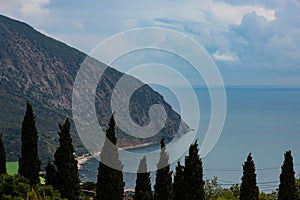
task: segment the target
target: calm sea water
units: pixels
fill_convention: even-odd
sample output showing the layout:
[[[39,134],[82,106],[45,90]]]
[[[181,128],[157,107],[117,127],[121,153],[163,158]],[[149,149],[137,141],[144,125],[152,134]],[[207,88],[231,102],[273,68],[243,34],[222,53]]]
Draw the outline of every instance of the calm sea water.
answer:
[[[256,164],[257,180],[261,191],[270,191],[276,188],[278,184],[284,152],[287,150],[291,150],[294,157],[294,161],[296,174],[300,174],[300,88],[226,88],[227,98],[227,113],[225,125],[222,134],[214,148],[207,156],[203,158],[204,174],[205,179],[210,179],[217,176],[221,184],[225,187],[235,183],[239,183],[242,175],[242,165],[250,151]],[[196,88],[196,93],[200,100],[201,117],[200,128],[197,135],[200,144],[204,134],[207,129],[210,117],[210,105],[209,96],[207,90],[202,88]],[[98,162],[95,158],[86,162],[86,167],[80,173],[82,181],[96,181]],[[158,89],[163,93],[167,101],[173,105],[174,109],[178,110],[178,102],[173,99],[174,95],[164,88]],[[126,183],[125,188],[134,188],[136,175],[129,173],[124,173],[124,179]],[[148,152],[158,148],[158,144],[153,146],[130,150],[138,152]],[[152,182],[154,183],[155,172],[152,172]],[[194,119],[183,119],[189,123]],[[172,163],[171,168],[174,169],[176,163]],[[190,112],[193,112],[194,108],[190,108]],[[182,91],[183,95],[185,91],[183,87]],[[180,159],[183,161],[185,155]]]

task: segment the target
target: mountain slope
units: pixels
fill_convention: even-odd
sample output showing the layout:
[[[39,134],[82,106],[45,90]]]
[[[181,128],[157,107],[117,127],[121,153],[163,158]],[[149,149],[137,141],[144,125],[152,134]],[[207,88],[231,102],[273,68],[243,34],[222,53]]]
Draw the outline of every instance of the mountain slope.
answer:
[[[87,55],[58,41],[48,37],[38,32],[26,24],[0,15],[0,91],[1,95],[0,100],[0,131],[4,133],[4,140],[6,144],[7,152],[7,156],[9,160],[17,160],[20,150],[20,133],[21,125],[25,110],[25,105],[26,101],[30,101],[33,106],[36,118],[36,124],[39,131],[40,139],[39,146],[40,152],[40,156],[44,161],[50,158],[57,145],[58,138],[57,133],[58,127],[57,123],[62,123],[66,117],[72,118],[71,105],[73,84],[78,70],[81,64]],[[151,89],[147,84],[136,91],[131,100],[132,119],[141,125],[147,124],[149,121],[148,113],[149,107],[155,103],[159,103],[164,106],[168,116],[164,129],[158,134],[150,138],[144,139],[133,138],[118,130],[118,134],[119,146],[127,146],[139,144],[147,142],[159,142],[160,138],[164,137],[168,140],[174,138],[181,121],[180,116],[172,110],[171,106],[166,103],[161,95]],[[109,67],[105,72],[104,76],[98,85],[96,97],[96,109],[100,125],[106,127],[112,112],[110,105],[110,98],[114,86],[123,74],[114,69]],[[73,140],[76,146],[77,153],[83,152],[84,148],[76,132],[73,121],[72,122]],[[106,67],[104,64],[94,60],[94,63],[100,67]],[[186,124],[182,133],[187,131],[188,127]],[[140,81],[132,77],[130,77],[134,81]]]

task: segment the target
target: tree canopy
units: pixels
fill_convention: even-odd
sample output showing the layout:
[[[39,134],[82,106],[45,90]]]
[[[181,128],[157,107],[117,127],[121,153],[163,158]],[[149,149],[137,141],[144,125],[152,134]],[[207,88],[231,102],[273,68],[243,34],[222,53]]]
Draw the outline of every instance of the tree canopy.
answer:
[[[19,159],[19,174],[30,180],[30,185],[34,185],[39,183],[40,181],[39,177],[40,167],[41,163],[38,157],[38,132],[35,125],[35,118],[33,112],[32,105],[29,103],[27,103],[26,108],[26,110],[24,118],[22,125],[21,136],[21,155]]]
[[[80,187],[80,180],[78,172],[77,160],[75,158],[74,153],[75,153],[70,132],[70,124],[69,119],[67,119],[63,125],[59,124],[60,131],[58,132],[59,136],[59,146],[56,151],[54,155],[54,162],[56,166],[57,170],[55,174],[55,182],[52,186],[60,192],[63,198],[71,199],[75,200],[79,198],[81,190]],[[52,169],[51,165],[48,165],[48,174]],[[48,176],[47,181],[49,182],[50,178]]]
[[[151,180],[150,176],[150,172],[147,172],[147,161],[145,155],[140,161],[139,167],[138,167],[136,183],[135,189],[135,193],[134,200],[152,200]]]
[[[256,180],[255,165],[251,155],[251,153],[250,152],[243,166],[243,175],[241,179],[242,181],[240,191],[240,200],[258,200],[259,198],[259,190],[257,186]]]
[[[122,169],[123,167],[119,157],[117,145],[117,141],[115,133],[115,122],[113,114],[110,120],[108,129],[106,131],[106,136],[102,150],[100,154],[100,159],[99,163],[97,180],[96,195],[96,200],[108,200],[106,199],[115,200],[123,200],[125,183],[123,182],[123,178]],[[110,163],[115,167],[113,169],[103,163]]]
[[[154,188],[154,200],[169,200],[173,199],[172,180],[172,171],[170,171],[169,159],[169,155],[166,151],[164,139],[162,139],[161,142],[161,150],[160,157],[159,161],[157,165],[156,178]]]
[[[189,152],[188,156],[185,157],[185,161],[184,176],[185,187],[186,199],[193,199],[204,200],[205,198],[205,194],[204,187],[205,183],[203,179],[203,170],[202,161],[199,155],[199,151],[197,141],[196,142],[190,145]]]
[[[280,181],[278,195],[278,200],[294,200],[298,199],[297,196],[296,191],[295,172],[294,173],[293,158],[291,152],[292,151],[287,151],[284,156],[284,161],[282,166],[282,170],[280,176]]]

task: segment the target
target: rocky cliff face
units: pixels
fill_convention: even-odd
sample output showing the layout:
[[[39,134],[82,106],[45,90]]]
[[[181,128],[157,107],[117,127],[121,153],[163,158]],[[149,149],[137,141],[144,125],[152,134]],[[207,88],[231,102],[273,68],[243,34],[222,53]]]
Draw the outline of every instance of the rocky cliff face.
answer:
[[[38,32],[28,25],[8,18],[0,15],[0,91],[1,95],[0,100],[0,131],[4,133],[4,140],[6,144],[7,154],[9,160],[17,160],[20,150],[20,133],[21,125],[25,110],[25,104],[27,100],[32,103],[36,117],[36,124],[39,131],[40,139],[39,147],[40,149],[40,157],[44,160],[50,158],[57,145],[58,137],[57,133],[58,129],[58,123],[63,123],[66,117],[72,118],[71,104],[73,84],[80,65],[86,57],[85,54],[60,42],[50,38]],[[162,104],[167,112],[167,121],[163,130],[158,134],[150,138],[145,139],[133,138],[118,130],[118,140],[121,147],[144,143],[148,142],[153,143],[158,142],[163,137],[169,140],[175,137],[181,120],[180,116],[172,110],[171,106],[166,103],[161,95],[151,89],[147,84],[137,90],[131,100],[131,118],[141,125],[149,123],[148,111],[150,106],[156,103]],[[111,94],[114,86],[123,74],[109,67],[105,72],[104,77],[98,85],[96,99],[96,107],[99,124],[105,128],[112,113],[110,103]],[[72,129],[74,142],[78,152],[83,152],[84,149],[73,125]],[[103,63],[95,61],[95,64],[100,66],[105,67]],[[187,130],[188,126],[184,124],[183,133]],[[136,79],[130,78],[134,81],[140,81]]]

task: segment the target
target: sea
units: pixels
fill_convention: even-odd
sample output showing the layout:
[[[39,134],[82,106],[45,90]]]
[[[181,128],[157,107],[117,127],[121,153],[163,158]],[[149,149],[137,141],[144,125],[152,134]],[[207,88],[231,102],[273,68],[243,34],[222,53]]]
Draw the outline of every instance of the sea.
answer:
[[[216,144],[210,153],[202,158],[204,173],[204,179],[210,180],[216,176],[222,187],[229,187],[233,184],[241,184],[242,170],[242,166],[245,161],[248,154],[251,153],[256,167],[257,181],[260,191],[270,192],[278,187],[279,183],[279,179],[285,151],[291,150],[294,160],[294,168],[297,177],[300,173],[300,88],[274,87],[227,87],[226,92],[227,108],[225,124],[221,134]],[[200,108],[200,120],[195,139],[197,139],[200,146],[208,127],[211,117],[211,106],[209,93],[207,88],[201,87],[193,87],[194,90],[199,100],[198,104]],[[97,176],[98,160],[93,158],[85,162],[83,169],[79,170],[80,176],[83,183],[88,181],[97,182]],[[166,88],[155,88],[164,95],[165,100],[171,104],[174,109],[180,113],[180,104],[173,92]],[[135,187],[136,174],[132,173],[124,172],[125,189],[130,189]],[[144,147],[131,149],[132,152],[149,152],[159,149],[159,144]],[[192,113],[196,109],[191,107],[186,111],[189,113],[184,121],[193,123]],[[151,173],[152,186],[155,182],[155,171]],[[179,159],[184,165],[184,157],[188,154],[184,152]],[[177,161],[171,163],[171,169],[174,171]],[[178,87],[184,96],[185,88]],[[190,140],[183,140],[181,145],[190,145],[183,142]],[[166,149],[171,152],[173,149]],[[124,166],[129,163],[123,163]]]

